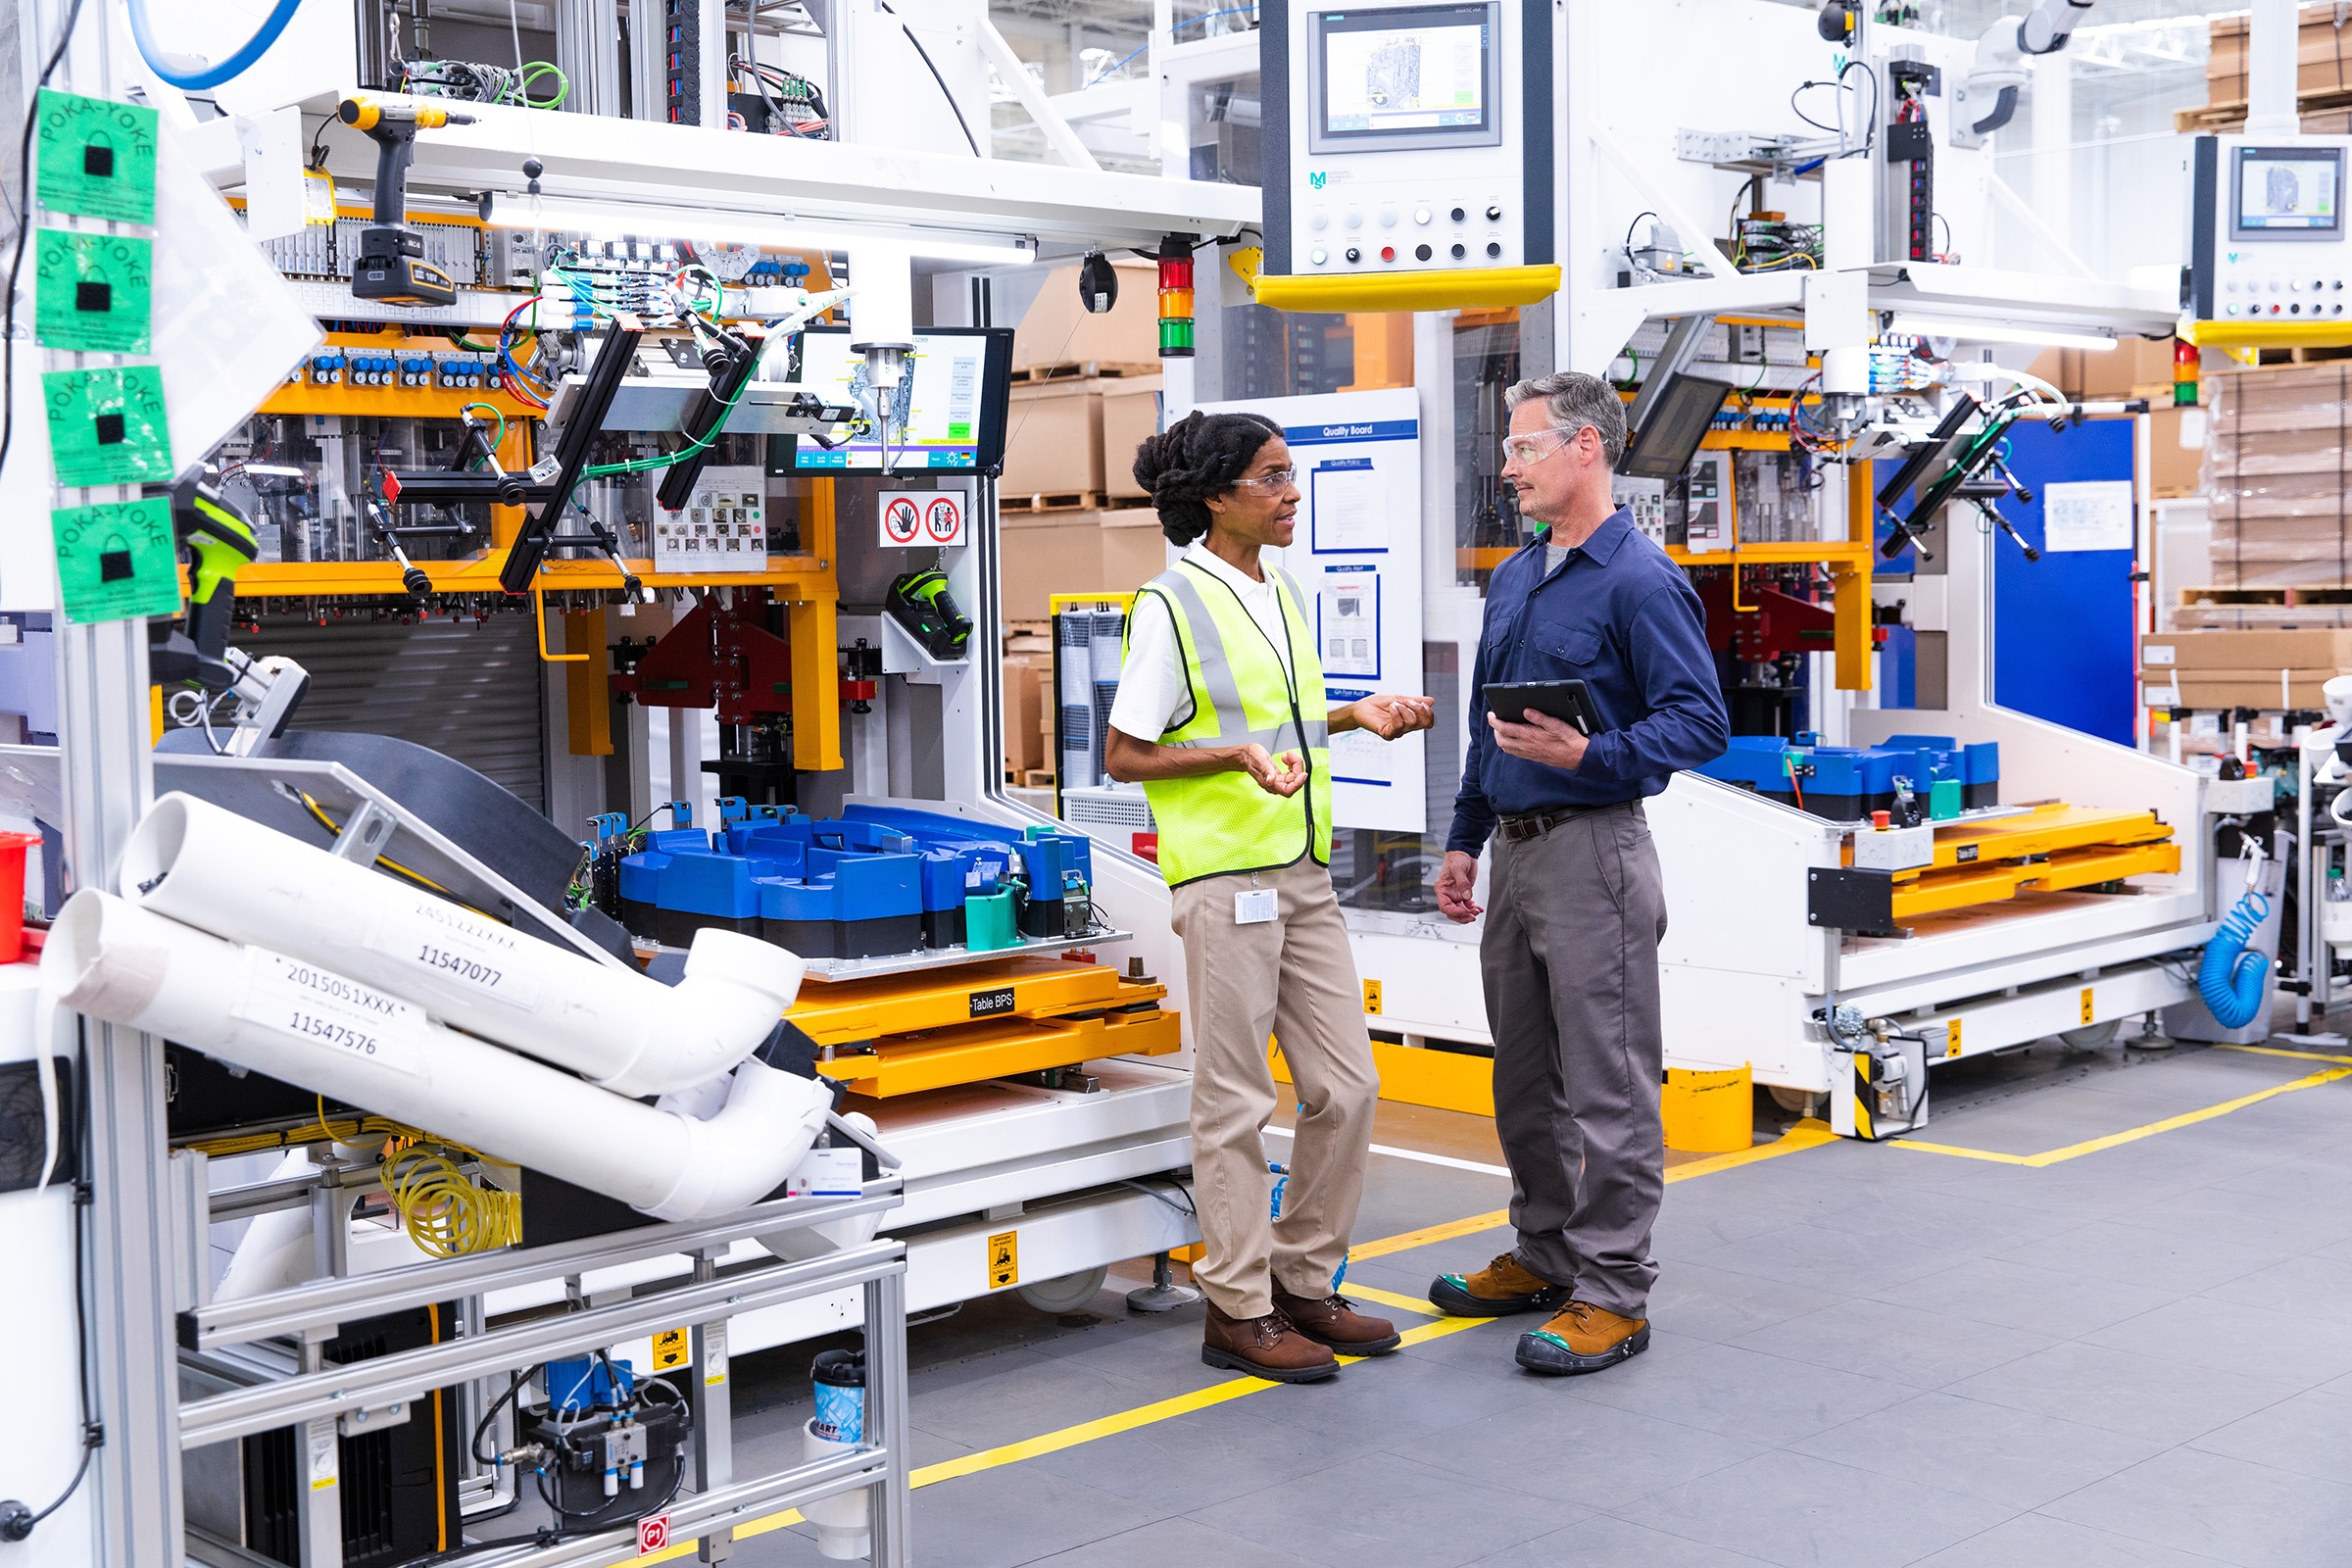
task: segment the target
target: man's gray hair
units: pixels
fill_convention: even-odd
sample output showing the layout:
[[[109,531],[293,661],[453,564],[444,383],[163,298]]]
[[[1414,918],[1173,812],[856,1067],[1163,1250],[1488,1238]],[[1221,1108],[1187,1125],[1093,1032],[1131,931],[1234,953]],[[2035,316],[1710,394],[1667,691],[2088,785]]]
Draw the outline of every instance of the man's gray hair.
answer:
[[[1543,399],[1554,427],[1573,433],[1590,426],[1598,431],[1608,465],[1613,471],[1623,456],[1628,438],[1625,407],[1613,388],[1606,381],[1583,372],[1567,371],[1516,382],[1506,392],[1506,407],[1511,410],[1532,399]]]

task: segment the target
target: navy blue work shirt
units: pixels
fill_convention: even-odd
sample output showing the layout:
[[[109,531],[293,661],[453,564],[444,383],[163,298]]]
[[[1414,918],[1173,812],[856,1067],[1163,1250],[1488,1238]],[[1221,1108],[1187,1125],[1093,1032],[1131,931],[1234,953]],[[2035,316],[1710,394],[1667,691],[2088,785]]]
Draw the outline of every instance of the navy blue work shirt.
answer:
[[[1547,535],[1507,557],[1491,577],[1470,697],[1469,746],[1447,849],[1478,855],[1494,829],[1497,817],[1617,803],[1661,793],[1673,772],[1714,760],[1728,748],[1729,718],[1698,598],[1681,568],[1619,509],[1583,545],[1569,549],[1557,571],[1545,572]],[[1488,683],[1585,679],[1601,724],[1574,771],[1512,757],[1499,748],[1488,723],[1483,691]]]

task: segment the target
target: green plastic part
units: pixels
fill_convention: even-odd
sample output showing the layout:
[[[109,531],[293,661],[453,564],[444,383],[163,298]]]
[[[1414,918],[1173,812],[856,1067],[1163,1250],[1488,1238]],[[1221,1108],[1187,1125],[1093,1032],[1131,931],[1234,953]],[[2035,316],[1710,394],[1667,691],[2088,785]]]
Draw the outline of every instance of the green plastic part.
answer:
[[[980,952],[1010,948],[1019,945],[1013,889],[1004,888],[994,893],[968,895],[965,902],[965,936],[967,951]]]
[[[1955,779],[1938,779],[1932,782],[1929,805],[1931,820],[1941,821],[1957,819],[1961,814],[1963,809],[1963,792],[1961,782]]]

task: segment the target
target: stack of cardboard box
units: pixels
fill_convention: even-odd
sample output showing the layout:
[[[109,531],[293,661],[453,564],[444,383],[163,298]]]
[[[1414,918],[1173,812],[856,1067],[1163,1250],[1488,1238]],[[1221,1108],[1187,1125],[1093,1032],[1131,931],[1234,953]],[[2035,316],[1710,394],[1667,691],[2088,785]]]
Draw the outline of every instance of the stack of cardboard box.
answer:
[[[2203,488],[2211,506],[2211,586],[2243,589],[2352,583],[2352,361],[2232,369],[2207,377],[2212,422],[2204,456]]]
[[[2297,45],[2297,98],[2352,90],[2352,20],[2336,4],[2313,4],[2300,7]],[[2249,96],[2248,15],[2243,11],[2214,18],[2209,23],[2209,53],[2206,72],[2209,112],[2235,107],[2240,122]],[[2305,115],[2303,129],[2310,133],[2343,133],[2344,107],[2340,105],[2314,107],[2317,112]],[[2214,116],[2209,114],[2195,125],[2180,128],[2213,128]]]
[[[1129,592],[1165,568],[1166,553],[1155,515],[1132,471],[1136,448],[1162,425],[1162,378],[1157,372],[1156,270],[1141,263],[1118,266],[1119,297],[1111,312],[1092,315],[1081,308],[1074,267],[1051,273],[1015,332],[1015,366],[1004,475],[1000,483],[1004,615],[1007,621],[1046,619],[1051,594]]]
[[[1007,628],[1004,641],[1005,768],[1008,782],[1022,786],[1052,774],[1053,766],[1052,641],[1049,627],[1031,620]]]
[[[2322,710],[2321,687],[2326,680],[2352,670],[2352,628],[2311,628],[2286,630],[2204,630],[2152,635],[2141,646],[2140,677],[2145,704],[2210,712],[2240,707],[2260,710]]]

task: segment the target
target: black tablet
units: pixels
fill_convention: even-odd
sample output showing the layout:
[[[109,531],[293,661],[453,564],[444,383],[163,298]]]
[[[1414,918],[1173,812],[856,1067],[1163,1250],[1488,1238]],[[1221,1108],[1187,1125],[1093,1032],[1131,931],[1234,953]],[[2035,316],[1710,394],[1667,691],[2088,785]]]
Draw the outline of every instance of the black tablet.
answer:
[[[1486,705],[1491,711],[1508,722],[1525,722],[1528,711],[1539,711],[1568,723],[1589,737],[1602,728],[1585,680],[1567,680],[1487,684],[1484,689]]]

